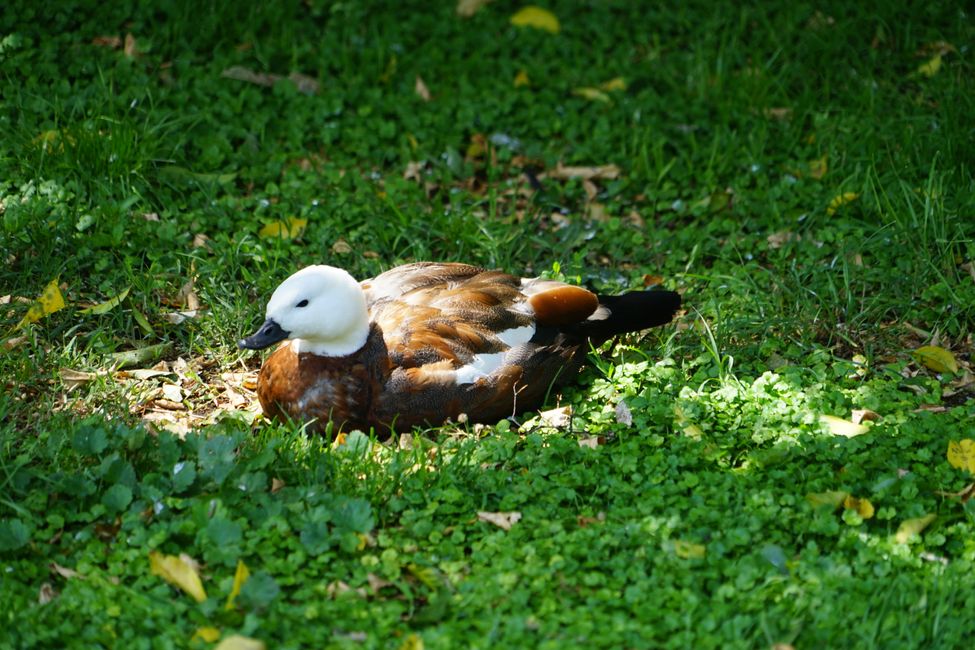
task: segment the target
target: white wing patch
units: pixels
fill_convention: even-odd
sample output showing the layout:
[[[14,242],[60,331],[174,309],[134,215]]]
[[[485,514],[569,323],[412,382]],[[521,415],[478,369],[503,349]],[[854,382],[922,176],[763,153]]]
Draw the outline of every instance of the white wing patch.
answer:
[[[477,354],[470,363],[457,369],[455,373],[455,384],[469,384],[489,376],[502,367],[508,350],[526,343],[530,340],[535,333],[535,325],[528,325],[503,331],[496,335],[498,339],[508,347],[504,352]]]

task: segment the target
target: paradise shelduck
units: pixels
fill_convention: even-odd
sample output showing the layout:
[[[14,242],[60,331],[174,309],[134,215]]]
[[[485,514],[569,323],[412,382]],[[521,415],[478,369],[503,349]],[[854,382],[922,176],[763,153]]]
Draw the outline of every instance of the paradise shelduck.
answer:
[[[274,291],[267,306],[265,322],[255,334],[238,342],[241,348],[262,349],[286,339],[264,362],[258,377],[258,396],[266,416],[308,422],[312,430],[323,431],[330,420],[336,430],[405,430],[417,425],[440,425],[449,419],[491,423],[539,407],[551,390],[573,378],[590,348],[616,335],[669,323],[682,302],[678,293],[659,290],[633,292],[615,296],[599,296],[583,288],[555,280],[519,277],[466,264],[421,262],[399,266],[360,283],[344,270],[326,265],[308,266],[289,277]]]

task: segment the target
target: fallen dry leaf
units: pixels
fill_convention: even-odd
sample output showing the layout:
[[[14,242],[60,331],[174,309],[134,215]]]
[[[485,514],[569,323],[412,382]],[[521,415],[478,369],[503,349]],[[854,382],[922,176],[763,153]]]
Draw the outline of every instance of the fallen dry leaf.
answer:
[[[959,441],[952,440],[948,442],[947,459],[950,465],[957,468],[966,470],[971,473],[975,474],[975,440],[969,439],[964,439]]]
[[[60,377],[66,389],[69,391],[79,386],[92,381],[99,376],[99,373],[75,370],[68,368],[61,368],[59,372]]]
[[[460,17],[469,18],[475,14],[484,6],[485,6],[494,0],[458,0],[456,8],[456,12]]]
[[[423,79],[418,74],[415,78],[415,84],[414,89],[416,94],[425,102],[431,101],[431,94]]]
[[[564,406],[539,412],[539,417],[541,421],[542,425],[557,428],[566,428],[571,424],[572,410],[572,406]]]
[[[801,236],[788,230],[783,230],[771,234],[766,238],[770,248],[775,249],[781,248],[783,246],[787,243],[795,241],[801,241]]]
[[[204,626],[197,629],[191,638],[191,643],[196,640],[199,639],[207,643],[215,643],[220,638],[221,634],[220,630],[211,626]]]
[[[865,498],[859,498],[848,495],[844,500],[843,505],[845,509],[854,510],[864,519],[869,519],[874,516],[875,510],[871,502]]]
[[[869,409],[854,409],[851,413],[851,421],[855,424],[859,424],[865,421],[875,421],[880,419],[882,417],[877,413]]]
[[[277,493],[286,486],[285,482],[278,478],[272,477],[271,493]]]
[[[138,49],[137,42],[133,34],[127,33],[125,37],[123,52],[126,57],[130,58],[134,58],[141,55],[141,51]]]
[[[937,373],[956,373],[959,369],[959,365],[955,357],[950,351],[936,345],[927,345],[919,348],[912,352],[912,356],[920,363],[929,369]]]
[[[351,253],[353,250],[352,246],[344,239],[340,238],[334,242],[331,248],[332,252],[339,255],[345,255]]]
[[[178,294],[177,299],[180,305],[185,307],[187,311],[194,311],[200,309],[200,302],[195,290],[195,279],[191,277],[181,288]]]
[[[615,417],[617,423],[627,426],[631,426],[633,422],[632,413],[625,401],[621,400],[616,404],[615,411]]]
[[[673,545],[674,553],[679,557],[686,559],[700,559],[706,556],[706,548],[704,545],[683,540],[674,540]]]
[[[618,178],[621,172],[620,168],[614,164],[590,166],[564,166],[559,162],[554,169],[548,170],[542,174],[539,174],[539,178],[552,178],[565,180],[577,178],[584,179],[593,179],[612,180]]]
[[[59,594],[50,583],[45,582],[40,586],[38,594],[38,604],[44,605],[55,599]]]
[[[559,33],[560,29],[560,24],[557,17],[548,10],[535,6],[526,6],[519,10],[511,17],[510,21],[512,25],[520,27],[529,27],[549,32],[553,34]]]
[[[21,320],[13,329],[13,331],[20,329],[29,324],[37,321],[64,308],[66,304],[59,286],[59,279],[56,278],[47,284],[41,294],[28,310],[27,314]]]
[[[53,561],[49,566],[50,569],[59,575],[67,579],[84,579],[83,575],[72,569],[63,566]]]
[[[377,594],[382,589],[393,585],[393,583],[378,576],[371,572],[366,575],[368,583],[374,594]]]
[[[224,607],[225,611],[229,611],[233,609],[236,598],[239,594],[244,584],[250,576],[250,572],[244,561],[238,560],[235,571],[235,574],[230,594],[229,594]]]
[[[184,554],[177,556],[163,554],[156,551],[149,552],[150,569],[151,573],[161,577],[171,584],[178,587],[191,596],[198,602],[203,602],[207,597],[196,567],[196,563],[188,556]]]
[[[258,232],[258,236],[262,238],[274,238],[291,239],[299,237],[304,231],[307,225],[307,219],[292,217],[286,220],[274,221],[263,226]]]
[[[235,634],[225,638],[212,649],[215,650],[266,650],[266,646],[264,642],[256,639]]]
[[[791,118],[793,113],[793,109],[786,107],[773,107],[769,108],[766,108],[763,112],[766,118],[778,120],[786,120]]]
[[[522,517],[521,512],[491,512],[479,511],[477,514],[478,519],[483,522],[490,523],[503,529],[509,531],[515,523],[517,523]]]
[[[580,447],[594,449],[605,443],[605,436],[587,436],[585,437],[579,438],[578,443]]]
[[[932,522],[938,517],[934,514],[929,514],[921,517],[909,519],[902,522],[899,527],[895,535],[895,541],[898,543],[906,543],[913,538],[917,536]]]
[[[820,415],[819,419],[829,430],[832,434],[845,437],[855,437],[867,433],[870,429],[866,425],[854,423],[835,416],[827,415]]]
[[[122,45],[122,39],[116,35],[109,36],[101,36],[93,38],[91,42],[93,45],[101,47],[107,47],[111,49],[119,49]]]
[[[827,492],[807,494],[805,498],[815,509],[823,506],[828,506],[833,509],[839,508],[849,496],[849,493],[844,491],[827,491]]]

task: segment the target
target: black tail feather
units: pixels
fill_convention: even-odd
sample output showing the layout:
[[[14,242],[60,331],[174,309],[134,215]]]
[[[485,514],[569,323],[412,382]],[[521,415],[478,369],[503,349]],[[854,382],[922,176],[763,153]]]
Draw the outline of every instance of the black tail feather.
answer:
[[[646,329],[669,323],[681,305],[681,297],[677,292],[658,290],[632,292],[615,296],[599,296],[600,305],[609,311],[608,317],[600,320],[588,320],[575,326],[574,331],[589,338],[595,344],[599,344],[617,335]]]

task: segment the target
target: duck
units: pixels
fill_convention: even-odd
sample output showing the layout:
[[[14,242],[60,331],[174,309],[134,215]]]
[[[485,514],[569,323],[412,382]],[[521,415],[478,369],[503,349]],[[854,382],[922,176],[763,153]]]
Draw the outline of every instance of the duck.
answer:
[[[266,418],[303,423],[312,432],[325,433],[356,430],[386,434],[456,422],[492,424],[539,408],[551,394],[576,376],[592,346],[598,346],[616,336],[670,323],[682,304],[677,292],[655,289],[606,296],[555,279],[527,278],[458,262],[417,262],[398,266],[360,283],[344,269],[326,265],[306,266],[286,279],[274,290],[267,304],[265,320],[255,333],[237,342],[240,349],[260,350],[279,344],[263,363],[258,375],[257,395]]]

